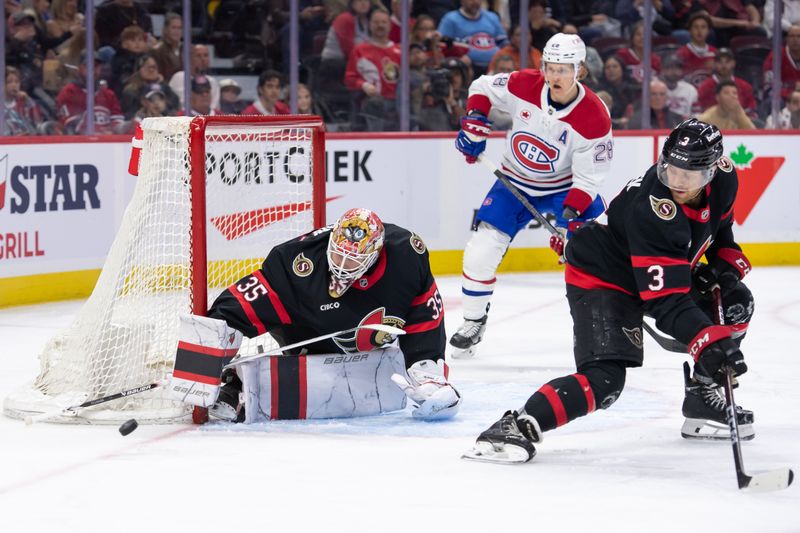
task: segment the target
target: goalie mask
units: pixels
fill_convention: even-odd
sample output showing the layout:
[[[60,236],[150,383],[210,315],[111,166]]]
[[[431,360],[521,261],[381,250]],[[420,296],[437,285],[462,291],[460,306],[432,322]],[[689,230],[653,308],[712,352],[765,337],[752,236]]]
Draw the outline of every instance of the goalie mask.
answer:
[[[361,277],[374,265],[378,258],[384,242],[384,227],[379,217],[372,211],[362,208],[355,208],[347,211],[337,220],[330,234],[327,252],[329,270],[331,275],[329,285],[329,294],[335,298],[340,297],[355,281]]]

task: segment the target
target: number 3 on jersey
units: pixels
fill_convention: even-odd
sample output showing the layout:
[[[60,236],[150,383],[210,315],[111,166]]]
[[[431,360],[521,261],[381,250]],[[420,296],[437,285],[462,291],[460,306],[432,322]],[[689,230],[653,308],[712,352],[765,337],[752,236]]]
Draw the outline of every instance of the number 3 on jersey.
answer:
[[[647,288],[653,291],[657,291],[661,290],[664,286],[664,268],[659,265],[651,265],[647,270],[648,274],[652,275],[652,280]]]
[[[236,290],[243,295],[243,298],[248,302],[253,302],[260,296],[267,295],[267,289],[260,281],[254,274],[236,285]]]

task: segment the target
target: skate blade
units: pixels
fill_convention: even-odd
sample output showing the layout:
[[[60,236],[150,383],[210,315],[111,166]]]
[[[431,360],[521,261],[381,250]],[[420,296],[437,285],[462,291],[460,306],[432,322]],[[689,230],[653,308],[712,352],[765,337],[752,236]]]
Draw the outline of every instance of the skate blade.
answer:
[[[716,422],[703,419],[693,419],[687,418],[684,423],[681,429],[681,434],[683,438],[694,440],[707,440],[730,441],[730,430],[728,426]],[[752,424],[740,424],[738,428],[740,441],[748,441],[754,439],[755,433]]]
[[[462,459],[497,464],[522,464],[530,461],[533,457],[527,450],[516,445],[484,442],[477,442],[472,448],[464,453],[461,457]]]
[[[471,359],[475,357],[477,350],[476,344],[467,348],[461,348],[451,347],[450,357],[457,359]]]

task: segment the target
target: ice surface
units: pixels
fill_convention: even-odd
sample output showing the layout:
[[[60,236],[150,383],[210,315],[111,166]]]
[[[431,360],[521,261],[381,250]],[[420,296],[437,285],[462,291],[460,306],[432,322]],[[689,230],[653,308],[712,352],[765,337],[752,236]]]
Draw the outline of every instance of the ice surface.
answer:
[[[409,411],[361,419],[279,422],[248,427],[213,424],[203,426],[142,426],[125,438],[112,426],[32,425],[0,417],[0,515],[2,531],[126,531],[397,532],[594,531],[600,532],[713,531],[800,532],[800,487],[766,494],[746,494],[737,490],[730,443],[681,439],[682,355],[665,352],[647,338],[644,368],[629,371],[625,390],[616,405],[546,434],[534,462],[516,467],[469,463],[458,458],[479,433],[507,409],[519,407],[545,381],[573,371],[571,323],[561,274],[500,275],[484,342],[475,360],[451,360],[451,377],[465,397],[460,414],[452,421],[425,423],[411,419]],[[756,439],[742,446],[748,473],[786,466],[800,472],[800,349],[800,293],[797,287],[800,268],[756,268],[747,280],[756,297],[756,314],[743,347],[750,369],[737,390],[737,402],[756,412]],[[37,353],[53,333],[70,322],[82,302],[68,302],[0,310],[0,398],[38,373]],[[460,278],[439,278],[451,334],[460,323]]]

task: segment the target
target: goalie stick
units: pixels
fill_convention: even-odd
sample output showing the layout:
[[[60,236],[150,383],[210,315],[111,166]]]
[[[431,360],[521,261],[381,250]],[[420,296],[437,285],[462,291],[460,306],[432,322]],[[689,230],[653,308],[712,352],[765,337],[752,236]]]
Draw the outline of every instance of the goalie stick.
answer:
[[[225,369],[232,368],[245,363],[258,359],[271,356],[281,355],[284,351],[312,344],[319,341],[328,339],[349,333],[355,332],[361,329],[366,329],[383,332],[395,336],[406,334],[405,330],[384,324],[365,324],[356,327],[323,335],[271,350],[249,355],[240,356],[238,355],[222,368]],[[259,345],[257,350],[263,350],[263,346]]]
[[[785,489],[793,482],[794,474],[790,468],[783,468],[749,475],[745,473],[742,456],[733,390],[733,377],[731,368],[724,367],[725,375],[724,385],[728,423],[730,431],[737,480],[739,489],[748,489],[752,491],[768,491]],[[724,325],[724,315],[721,298],[720,289],[717,285],[712,290],[717,313],[714,320],[720,325]]]
[[[169,380],[166,378],[146,385],[144,385],[132,388],[99,398],[89,400],[79,404],[64,408],[55,409],[51,411],[28,416],[24,420],[26,425],[30,425],[34,423],[54,418],[58,416],[76,416],[79,410],[115,400],[127,397],[154,389],[166,385]]]

